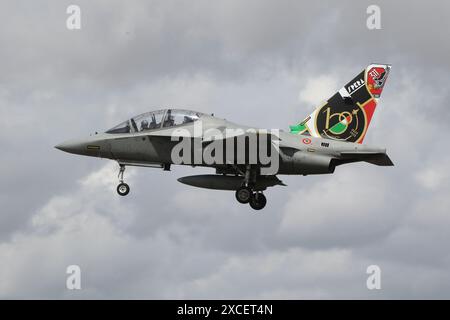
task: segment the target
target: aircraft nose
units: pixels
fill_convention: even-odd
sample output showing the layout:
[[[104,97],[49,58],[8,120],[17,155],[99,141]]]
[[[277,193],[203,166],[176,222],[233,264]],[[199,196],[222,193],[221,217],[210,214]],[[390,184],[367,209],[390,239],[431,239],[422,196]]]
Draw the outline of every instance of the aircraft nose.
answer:
[[[77,154],[79,154],[83,152],[85,148],[86,144],[79,141],[69,140],[56,145],[55,148],[65,152]]]
[[[83,139],[69,140],[56,145],[55,148],[65,152],[80,155],[98,157],[110,157],[110,145],[108,141],[102,137],[95,136]]]

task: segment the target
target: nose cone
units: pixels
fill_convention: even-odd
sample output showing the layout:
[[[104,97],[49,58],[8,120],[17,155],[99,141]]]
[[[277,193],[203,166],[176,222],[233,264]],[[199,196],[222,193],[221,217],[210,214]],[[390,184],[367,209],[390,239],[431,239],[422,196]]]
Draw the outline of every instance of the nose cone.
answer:
[[[84,154],[86,150],[86,145],[87,145],[84,141],[74,140],[70,140],[61,143],[55,146],[55,148],[65,152],[76,154]]]
[[[102,157],[109,158],[111,157],[109,140],[102,136],[97,135],[93,137],[89,137],[84,139],[70,140],[63,142],[55,146],[55,148],[65,152],[80,155],[96,157]]]

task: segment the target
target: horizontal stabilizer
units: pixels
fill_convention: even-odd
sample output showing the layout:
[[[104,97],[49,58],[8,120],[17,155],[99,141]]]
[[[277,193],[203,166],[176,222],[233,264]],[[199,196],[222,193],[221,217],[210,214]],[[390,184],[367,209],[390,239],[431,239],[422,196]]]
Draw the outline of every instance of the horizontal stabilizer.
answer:
[[[374,152],[341,152],[341,155],[343,159],[349,159],[359,161],[363,161],[380,166],[394,166],[394,164],[386,153]]]

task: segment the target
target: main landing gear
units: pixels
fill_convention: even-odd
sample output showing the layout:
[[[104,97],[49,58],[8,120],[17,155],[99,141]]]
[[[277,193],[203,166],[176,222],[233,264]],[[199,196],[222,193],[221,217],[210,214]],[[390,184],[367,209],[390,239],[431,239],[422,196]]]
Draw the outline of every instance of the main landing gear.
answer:
[[[118,194],[122,196],[126,196],[130,191],[130,187],[125,183],[123,181],[123,176],[125,169],[125,165],[120,165],[120,168],[118,176],[120,182],[118,186],[117,185],[117,190]]]
[[[267,200],[263,193],[261,192],[254,192],[250,198],[249,203],[250,207],[254,209],[255,210],[260,210],[264,208],[266,206]]]
[[[236,200],[240,203],[245,204],[249,203],[250,207],[254,209],[255,210],[260,210],[264,208],[267,202],[267,200],[263,193],[260,191],[253,191],[250,187],[242,186],[237,190],[235,194]]]
[[[240,203],[245,204],[249,203],[250,207],[256,210],[260,210],[264,208],[267,202],[267,200],[262,191],[254,191],[252,187],[255,183],[256,177],[256,173],[252,171],[250,166],[248,165],[245,173],[243,185],[238,189],[237,189],[235,194],[236,200]]]
[[[252,193],[252,192],[251,188],[244,186],[242,186],[236,191],[235,196],[237,201],[243,204],[249,203]]]

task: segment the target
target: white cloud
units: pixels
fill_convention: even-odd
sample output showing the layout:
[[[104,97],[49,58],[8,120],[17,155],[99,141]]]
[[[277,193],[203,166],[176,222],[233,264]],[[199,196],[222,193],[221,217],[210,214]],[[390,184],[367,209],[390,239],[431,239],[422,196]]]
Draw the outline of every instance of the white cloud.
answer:
[[[300,90],[299,94],[299,98],[300,102],[304,102],[313,107],[311,111],[313,110],[333,95],[339,88],[337,79],[328,75],[323,75],[308,79],[305,86]]]
[[[424,187],[428,189],[434,190],[443,186],[443,185],[448,186],[450,178],[450,170],[448,170],[448,160],[442,161],[439,160],[429,166],[424,167],[423,169],[415,174],[415,179]]]

